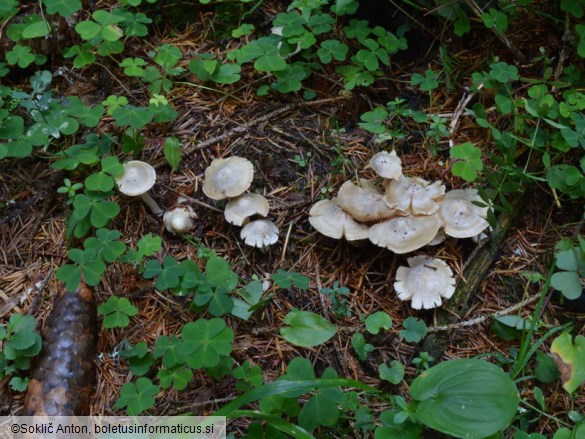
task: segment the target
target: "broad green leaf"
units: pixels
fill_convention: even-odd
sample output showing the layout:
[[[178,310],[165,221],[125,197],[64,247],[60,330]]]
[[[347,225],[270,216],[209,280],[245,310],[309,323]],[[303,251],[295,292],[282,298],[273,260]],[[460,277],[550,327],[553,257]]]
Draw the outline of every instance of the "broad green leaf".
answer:
[[[85,181],[85,186],[88,190],[95,191],[105,192],[109,191],[113,188],[115,183],[113,178],[109,175],[104,172],[97,172],[88,176]]]
[[[196,369],[204,367],[212,367],[219,364],[222,356],[228,355],[232,349],[232,344],[234,337],[233,331],[227,327],[223,319],[216,318],[211,320],[199,319],[194,322],[188,323],[184,326],[181,333],[183,341],[182,346],[186,357],[187,363],[191,368]]]
[[[91,215],[90,217],[92,225],[97,228],[101,228],[105,226],[110,220],[118,215],[120,211],[120,207],[116,202],[106,201],[101,201],[95,204],[94,204],[91,210]]]
[[[388,381],[395,385],[400,383],[404,377],[405,371],[404,365],[397,360],[393,360],[389,366],[385,364],[380,364],[378,367],[379,377],[384,380]]]
[[[378,311],[368,316],[365,321],[365,325],[367,330],[372,334],[378,334],[381,329],[387,330],[392,327],[392,321],[389,315],[382,311]]]
[[[163,148],[164,154],[167,161],[171,167],[174,172],[179,168],[179,166],[181,159],[181,148],[179,140],[175,136],[165,138]]]
[[[493,434],[507,427],[514,417],[520,400],[517,388],[512,380],[501,368],[484,360],[472,359],[458,359],[444,362],[425,371],[412,382],[410,389],[413,399],[419,401],[415,415],[420,422],[433,429],[458,438],[482,438]]]
[[[483,171],[483,163],[481,157],[481,150],[470,142],[467,142],[460,145],[453,146],[450,150],[450,154],[452,158],[457,160],[452,166],[451,170],[454,175],[462,178],[466,181],[471,182],[476,180],[479,172]]]
[[[569,393],[573,393],[582,386],[585,381],[585,337],[578,335],[575,338],[573,343],[571,334],[567,332],[562,334],[553,341],[550,349],[551,355],[555,361],[560,372],[563,383],[563,388]]]
[[[47,23],[41,19],[26,26],[23,30],[22,37],[26,39],[39,38],[48,35],[50,31],[49,27]]]
[[[291,311],[285,316],[284,321],[285,326],[281,328],[280,333],[287,341],[297,346],[310,347],[324,343],[336,334],[336,330],[335,326],[324,318],[314,313],[303,311]]]

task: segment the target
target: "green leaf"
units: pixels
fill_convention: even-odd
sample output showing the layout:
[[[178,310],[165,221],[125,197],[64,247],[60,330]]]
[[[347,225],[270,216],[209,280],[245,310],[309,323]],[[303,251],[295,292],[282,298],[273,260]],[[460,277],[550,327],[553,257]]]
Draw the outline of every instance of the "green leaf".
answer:
[[[430,69],[427,69],[424,76],[417,73],[412,75],[411,80],[411,85],[415,86],[419,86],[421,91],[426,92],[436,89],[439,85],[438,78],[438,74]]]
[[[489,74],[491,78],[503,84],[511,81],[515,81],[519,79],[518,70],[515,66],[508,64],[504,62],[498,62],[490,65],[490,70]]]
[[[115,183],[113,178],[104,172],[98,172],[88,176],[85,181],[85,186],[88,190],[95,191],[105,192],[109,191],[113,188]]]
[[[255,30],[255,26],[251,24],[245,23],[243,23],[237,28],[232,31],[231,36],[234,38],[240,38],[243,36],[249,35],[250,34]]]
[[[165,138],[163,147],[164,155],[167,161],[171,167],[174,172],[179,168],[179,166],[181,159],[181,148],[179,140],[175,136]]]
[[[433,429],[452,436],[462,438],[482,438],[494,434],[508,426],[514,417],[520,400],[517,389],[509,376],[500,368],[486,361],[474,359],[457,359],[441,363],[424,372],[413,381],[410,388],[412,397],[419,402],[415,414],[418,421]]]
[[[483,164],[481,156],[481,150],[470,142],[467,142],[460,145],[453,146],[450,150],[451,157],[458,160],[452,166],[451,170],[454,175],[462,178],[466,181],[471,182],[476,180],[479,172],[483,171]]]
[[[108,222],[119,214],[120,210],[120,206],[116,202],[106,201],[101,201],[94,204],[92,208],[90,217],[91,223],[94,227],[99,228],[104,227]]]
[[[277,272],[271,275],[271,279],[281,288],[289,288],[294,286],[301,289],[308,289],[310,281],[310,278],[301,274],[287,271],[282,269],[278,269]]]
[[[58,13],[60,15],[65,18],[69,17],[73,14],[78,11],[82,9],[82,4],[80,0],[43,0],[47,13],[52,14]]]
[[[193,378],[193,373],[190,369],[183,367],[171,369],[160,369],[157,375],[163,389],[167,389],[172,384],[175,390],[180,391],[186,389],[189,383]]]
[[[534,370],[536,378],[540,381],[544,383],[551,383],[557,380],[560,375],[553,358],[539,350],[536,353],[536,359],[537,363]],[[545,409],[543,406],[543,410]]]
[[[32,23],[27,25],[23,30],[22,35],[23,38],[28,39],[37,38],[45,36],[49,34],[50,30],[49,26],[46,22],[39,18],[38,20]]]
[[[234,337],[233,331],[227,327],[223,319],[216,318],[209,320],[203,319],[199,319],[194,322],[188,323],[183,327],[181,334],[183,339],[182,348],[186,356],[187,363],[191,368],[196,369],[204,367],[213,367],[219,364],[222,356],[228,355],[232,350],[232,344]]]
[[[320,48],[317,50],[317,54],[320,60],[323,64],[327,64],[333,61],[333,59],[340,61],[344,61],[346,57],[349,50],[348,46],[342,43],[338,40],[325,40],[320,44]]]
[[[105,328],[126,327],[130,323],[129,317],[136,315],[138,312],[137,308],[132,305],[128,299],[124,297],[120,298],[111,295],[107,302],[98,307],[98,312],[104,316],[103,325]]]
[[[112,112],[112,116],[118,126],[130,126],[136,129],[140,129],[142,128],[152,121],[154,115],[149,108],[139,107],[131,105],[125,105],[116,108]]]
[[[154,385],[150,379],[143,377],[137,379],[136,383],[126,383],[120,390],[120,395],[114,406],[115,409],[126,408],[128,415],[135,416],[155,406],[155,400],[154,396],[160,392],[160,388]]]
[[[99,24],[89,20],[85,20],[78,23],[75,27],[75,31],[80,35],[82,39],[87,41],[91,40],[97,36],[100,32],[102,28]]]
[[[185,358],[182,341],[177,336],[159,336],[152,354],[154,358],[158,358],[163,357],[162,364],[169,369],[179,365],[185,364]]]
[[[481,15],[482,20],[487,28],[494,28],[501,33],[505,31],[508,26],[508,20],[507,16],[503,13],[494,8],[489,8],[488,12]]]
[[[360,360],[364,361],[367,359],[368,353],[373,352],[374,346],[366,342],[363,334],[359,333],[355,333],[351,339],[351,344],[353,348],[356,352]]]
[[[29,378],[23,378],[16,376],[11,378],[9,382],[10,386],[14,391],[20,392],[24,392],[28,389]]]
[[[423,426],[424,425],[407,420],[403,422],[396,422],[395,420],[400,412],[396,410],[387,410],[381,413],[380,418],[382,425],[376,429],[374,435],[375,439],[420,439],[423,435]]]
[[[389,315],[382,311],[378,311],[368,316],[365,320],[365,325],[367,330],[372,334],[379,334],[380,329],[389,330],[392,326],[392,321]]]
[[[551,278],[551,286],[562,293],[565,298],[572,300],[579,298],[583,292],[581,283],[581,279],[578,273],[574,271],[555,272]]]
[[[385,364],[379,364],[378,369],[380,379],[386,380],[395,385],[400,383],[404,377],[405,371],[404,365],[397,360],[393,360],[389,366]]]
[[[552,356],[560,372],[563,383],[563,387],[568,393],[572,393],[579,389],[585,381],[585,337],[578,335],[576,336],[573,345],[571,333],[563,333],[553,341],[550,350]]]
[[[19,44],[15,44],[11,51],[6,52],[5,57],[6,57],[6,61],[9,65],[13,65],[17,64],[21,68],[26,68],[35,61],[35,56],[32,52],[31,48],[27,46],[23,46]]]
[[[417,343],[423,339],[426,335],[428,331],[426,324],[421,320],[417,318],[413,317],[409,317],[403,321],[403,328],[400,332],[400,336],[407,342]]]
[[[285,326],[281,328],[280,333],[287,341],[297,346],[310,347],[324,343],[336,334],[336,327],[324,318],[314,313],[303,311],[291,311],[284,317],[284,324],[290,326]]]

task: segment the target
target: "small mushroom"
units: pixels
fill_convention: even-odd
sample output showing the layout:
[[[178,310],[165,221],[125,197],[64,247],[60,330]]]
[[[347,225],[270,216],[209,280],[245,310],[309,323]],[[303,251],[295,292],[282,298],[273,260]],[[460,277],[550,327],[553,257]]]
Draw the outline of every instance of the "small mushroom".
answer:
[[[237,197],[246,191],[250,186],[253,179],[254,172],[253,167],[251,162],[244,158],[236,156],[233,156],[226,159],[214,159],[210,165],[205,171],[205,179],[203,187],[203,191],[210,199],[219,200],[231,197]]]
[[[431,215],[439,210],[439,202],[445,194],[445,187],[441,182],[437,181],[432,183],[421,178],[400,176],[396,180],[392,180],[387,183],[384,199],[387,205],[391,208],[397,209],[404,212],[409,212],[418,215]]]
[[[154,186],[156,179],[156,170],[150,165],[142,161],[134,160],[124,164],[124,172],[122,175],[115,177],[116,182],[121,193],[132,197],[139,196],[142,200],[150,209],[154,215],[161,216],[163,211],[147,192]]]
[[[483,202],[476,189],[459,189],[450,191],[446,194],[440,205],[439,215],[444,224],[445,231],[447,235],[457,238],[466,238],[473,237],[478,235],[490,225],[486,220],[488,208],[475,205],[472,202]]]
[[[399,267],[396,274],[396,281],[393,286],[400,300],[412,300],[411,305],[413,309],[430,309],[440,306],[442,302],[442,298],[448,299],[454,294],[456,284],[451,270],[447,264],[442,260],[421,255],[409,258],[407,259],[409,267]]]
[[[226,205],[224,213],[225,217],[228,222],[237,226],[241,226],[247,221],[250,216],[257,214],[264,217],[268,214],[269,208],[268,202],[262,195],[251,193],[246,193],[231,199]]]
[[[367,166],[371,168],[381,177],[387,179],[396,179],[402,175],[402,167],[400,158],[397,155],[395,150],[389,153],[385,151],[375,154],[370,160]]]
[[[343,237],[349,241],[357,241],[367,239],[369,227],[363,224],[357,222],[337,204],[337,197],[330,200],[321,200],[314,204],[310,210],[309,215],[309,222],[315,229],[324,235],[335,239],[339,239]]]
[[[275,224],[268,220],[261,219],[259,220],[251,221],[242,228],[240,236],[247,245],[263,249],[277,242],[279,234],[278,229]]]
[[[166,230],[174,234],[180,234],[185,233],[195,226],[193,220],[196,216],[195,213],[191,207],[187,205],[179,205],[170,210],[169,210],[164,213],[163,220]]]
[[[395,210],[388,207],[384,201],[383,194],[372,181],[365,179],[360,179],[360,186],[355,185],[352,181],[347,181],[339,188],[337,199],[337,204],[354,219],[360,222],[378,221],[390,218],[395,215]]]
[[[385,247],[398,254],[408,253],[429,244],[436,236],[441,224],[440,220],[437,215],[430,215],[426,216],[416,216],[396,217],[386,221],[373,225],[369,230],[369,239],[378,246]]]

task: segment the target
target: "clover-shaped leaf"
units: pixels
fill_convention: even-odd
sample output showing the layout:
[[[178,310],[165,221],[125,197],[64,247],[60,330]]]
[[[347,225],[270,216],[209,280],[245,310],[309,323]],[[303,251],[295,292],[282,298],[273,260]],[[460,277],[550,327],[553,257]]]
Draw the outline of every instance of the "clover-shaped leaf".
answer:
[[[138,312],[137,308],[132,305],[128,299],[124,297],[120,298],[116,296],[111,296],[106,303],[103,304],[98,307],[98,312],[104,316],[103,324],[104,328],[127,327],[130,321],[129,317],[135,316]]]
[[[182,337],[182,349],[186,356],[187,364],[194,369],[205,367],[209,368],[218,365],[222,357],[228,355],[232,350],[232,344],[234,337],[233,331],[227,327],[223,319],[215,318],[210,320],[204,319],[199,319],[195,322],[187,323],[183,328],[181,333]]]
[[[385,364],[380,364],[378,367],[379,377],[384,380],[388,381],[395,385],[399,384],[402,380],[405,373],[405,369],[403,364],[396,360],[393,360],[389,366]]]
[[[429,69],[428,68],[425,72],[424,76],[418,73],[413,74],[411,78],[411,84],[414,86],[419,86],[420,90],[424,92],[429,91],[436,89],[439,85],[438,78],[438,73],[435,72]]]
[[[132,416],[137,415],[155,406],[155,400],[154,396],[160,392],[160,388],[154,385],[150,379],[143,377],[139,377],[135,383],[126,383],[120,390],[120,395],[114,406],[115,409],[120,409],[126,407],[127,413]]]
[[[271,279],[281,288],[289,288],[293,286],[302,289],[307,289],[309,286],[310,278],[301,274],[287,271],[282,269],[278,269],[277,272],[271,275]]]
[[[326,40],[321,43],[320,47],[317,51],[317,54],[320,60],[323,64],[328,64],[334,59],[340,61],[345,60],[349,49],[348,46],[338,40]]]
[[[467,142],[460,145],[456,145],[451,148],[450,153],[451,157],[457,160],[452,166],[451,170],[454,175],[462,178],[466,181],[471,182],[476,180],[479,172],[483,171],[483,164],[481,156],[481,150],[470,142]]]
[[[87,238],[84,242],[84,249],[95,249],[98,256],[106,262],[111,263],[115,261],[119,256],[123,254],[126,249],[126,244],[118,239],[123,235],[118,230],[111,230],[102,228],[96,231],[96,237]]]
[[[60,15],[65,18],[67,18],[82,8],[82,4],[80,0],[43,0],[47,13],[52,14],[58,13]]]
[[[189,368],[183,367],[171,368],[173,369],[164,368],[160,369],[157,375],[163,389],[167,389],[172,384],[175,390],[180,391],[184,390],[188,386],[189,382],[193,379],[193,372]]]
[[[185,356],[182,351],[182,341],[176,336],[159,336],[152,354],[154,358],[163,358],[162,363],[166,368],[174,368],[176,365],[185,364]]]

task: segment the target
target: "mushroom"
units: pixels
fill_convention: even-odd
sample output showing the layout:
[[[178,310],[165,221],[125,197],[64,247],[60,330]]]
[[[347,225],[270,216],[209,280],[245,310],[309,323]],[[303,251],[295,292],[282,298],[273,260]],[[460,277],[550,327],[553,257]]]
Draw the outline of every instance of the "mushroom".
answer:
[[[253,179],[254,172],[253,167],[251,162],[244,158],[236,156],[233,156],[226,159],[214,159],[210,165],[205,171],[205,179],[203,187],[203,191],[210,199],[219,200],[229,197],[237,197],[246,191],[250,186]]]
[[[488,208],[475,205],[472,202],[483,202],[476,189],[459,189],[450,191],[446,194],[440,205],[439,215],[444,224],[445,231],[447,235],[457,238],[464,238],[473,237],[478,235],[490,225],[486,220]]]
[[[442,260],[421,255],[413,257],[407,259],[409,267],[399,267],[396,274],[396,281],[393,286],[400,300],[412,300],[411,305],[413,309],[429,309],[440,306],[442,302],[442,298],[448,299],[453,295],[456,283],[451,270],[447,264]]]
[[[360,179],[360,183],[361,187],[356,185],[351,181],[347,181],[339,188],[337,199],[337,204],[354,219],[362,222],[377,221],[390,218],[395,215],[395,210],[388,207],[384,201],[382,193],[372,181],[365,179]]]
[[[367,167],[371,168],[381,177],[387,179],[396,179],[402,175],[401,159],[397,155],[395,149],[393,151],[389,153],[385,151],[375,154],[370,160]]]
[[[262,249],[263,249],[277,242],[279,234],[278,229],[275,224],[268,220],[261,219],[259,220],[251,221],[242,228],[240,235],[241,239],[248,245]]]
[[[197,216],[191,207],[192,206],[184,205],[179,205],[170,210],[169,210],[164,213],[163,220],[166,230],[174,234],[181,234],[186,232],[193,228],[194,224],[193,219]]]
[[[395,180],[389,181],[386,185],[386,190],[384,200],[389,207],[405,212],[410,212],[416,215],[430,215],[438,211],[439,207],[439,202],[445,194],[445,186],[439,181],[431,183],[419,177],[410,177],[400,176]]]
[[[163,211],[147,192],[152,188],[156,181],[156,170],[150,165],[142,161],[134,160],[124,164],[124,172],[121,176],[116,176],[115,180],[121,193],[132,197],[139,196],[142,200],[150,209],[154,215],[161,216]]]
[[[385,247],[398,254],[408,253],[429,244],[435,237],[441,225],[440,220],[437,215],[430,215],[426,216],[416,216],[396,217],[386,221],[371,226],[369,230],[369,239],[378,246]]]
[[[310,210],[309,215],[309,222],[315,229],[324,235],[335,239],[339,239],[343,237],[349,241],[357,241],[367,239],[369,227],[356,221],[338,205],[336,197],[330,200],[321,200],[314,204]]]
[[[237,226],[241,226],[247,221],[250,216],[257,214],[264,217],[268,214],[269,208],[268,202],[262,195],[251,193],[246,193],[234,198],[231,198],[226,205],[224,213],[225,217],[228,222]]]

